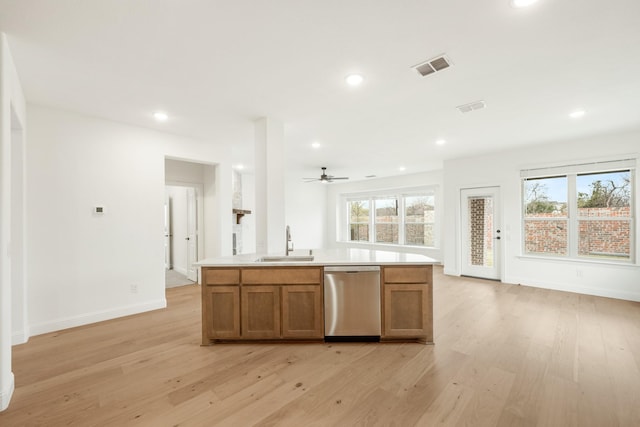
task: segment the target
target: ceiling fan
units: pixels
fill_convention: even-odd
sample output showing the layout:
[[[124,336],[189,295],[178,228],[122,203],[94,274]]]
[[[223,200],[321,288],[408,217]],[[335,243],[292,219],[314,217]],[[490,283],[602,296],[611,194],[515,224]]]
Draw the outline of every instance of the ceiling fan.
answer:
[[[334,181],[335,180],[343,180],[350,179],[347,177],[335,177],[331,175],[327,175],[326,172],[327,167],[322,167],[322,172],[319,178],[303,178],[306,182],[310,182],[319,181],[325,183],[329,183]]]

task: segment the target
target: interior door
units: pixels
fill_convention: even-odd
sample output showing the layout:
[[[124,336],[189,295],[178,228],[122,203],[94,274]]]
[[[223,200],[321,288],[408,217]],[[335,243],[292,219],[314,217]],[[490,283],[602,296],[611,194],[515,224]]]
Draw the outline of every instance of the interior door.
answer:
[[[462,189],[461,194],[461,246],[462,250],[461,265],[461,274],[481,278],[500,280],[501,238],[499,187],[486,187],[484,188]]]
[[[170,198],[168,194],[165,194],[164,213],[164,238],[165,260],[165,269],[169,270],[172,268],[171,261],[171,209]]]
[[[198,259],[197,207],[196,189],[192,187],[187,187],[187,238],[187,276],[190,281],[198,282],[198,269],[194,264]]]

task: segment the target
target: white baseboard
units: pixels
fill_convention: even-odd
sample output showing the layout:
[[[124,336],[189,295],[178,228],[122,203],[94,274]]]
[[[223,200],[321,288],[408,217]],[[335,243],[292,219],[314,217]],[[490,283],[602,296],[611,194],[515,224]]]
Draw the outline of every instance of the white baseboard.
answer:
[[[30,325],[31,336],[37,335],[60,330],[84,325],[112,319],[140,313],[165,308],[167,307],[166,299],[162,298],[157,300],[106,310],[83,314]]]
[[[8,407],[15,388],[14,376],[12,372],[10,374],[10,381],[8,385],[5,389],[0,390],[0,411],[4,411]]]
[[[540,288],[562,291],[582,294],[603,297],[634,301],[640,302],[640,292],[632,292],[620,291],[612,289],[603,289],[587,287],[575,286],[576,285],[569,286],[558,283],[548,282],[536,280],[532,280],[527,278],[510,277],[509,282],[511,283]]]
[[[447,275],[456,276],[460,276],[460,274],[454,269],[449,269],[445,266],[443,270],[443,274]]]
[[[23,331],[14,332],[12,335],[12,346],[23,344],[27,342],[30,335],[29,333],[23,330]]]
[[[173,270],[185,276],[187,276],[187,270],[185,266],[185,268],[176,266],[174,264]]]

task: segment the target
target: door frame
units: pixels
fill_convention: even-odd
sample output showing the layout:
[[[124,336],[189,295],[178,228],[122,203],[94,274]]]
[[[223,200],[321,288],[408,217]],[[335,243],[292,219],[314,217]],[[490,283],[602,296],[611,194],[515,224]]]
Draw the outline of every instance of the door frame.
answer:
[[[492,280],[502,281],[504,274],[504,246],[503,237],[505,233],[502,233],[503,236],[496,236],[496,230],[502,230],[502,216],[503,218],[501,195],[502,190],[500,185],[482,185],[484,186],[461,187],[458,194],[459,212],[458,225],[459,229],[458,238],[459,275],[475,277]],[[486,275],[481,272],[473,272],[474,274],[465,274],[465,264],[466,256],[465,251],[466,245],[465,241],[466,227],[465,221],[466,215],[465,209],[466,205],[465,197],[472,195],[483,196],[481,195],[493,196],[494,200],[494,223],[493,228],[494,242],[499,241],[498,245],[494,246],[494,266],[493,273]],[[497,241],[496,237],[501,237]]]
[[[164,186],[174,186],[194,188],[196,193],[196,220],[197,258],[200,259],[204,254],[204,185],[201,183],[174,181],[166,181]],[[198,276],[196,282],[197,283],[201,283]],[[197,269],[198,275],[199,275],[199,269]]]

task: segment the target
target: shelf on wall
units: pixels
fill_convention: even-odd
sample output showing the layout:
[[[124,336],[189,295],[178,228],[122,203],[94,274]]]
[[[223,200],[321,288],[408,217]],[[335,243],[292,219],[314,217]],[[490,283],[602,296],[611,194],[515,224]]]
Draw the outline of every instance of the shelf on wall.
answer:
[[[237,215],[236,216],[236,224],[240,224],[241,220],[241,219],[244,215],[251,214],[251,211],[249,210],[237,209],[232,209],[233,214]]]

